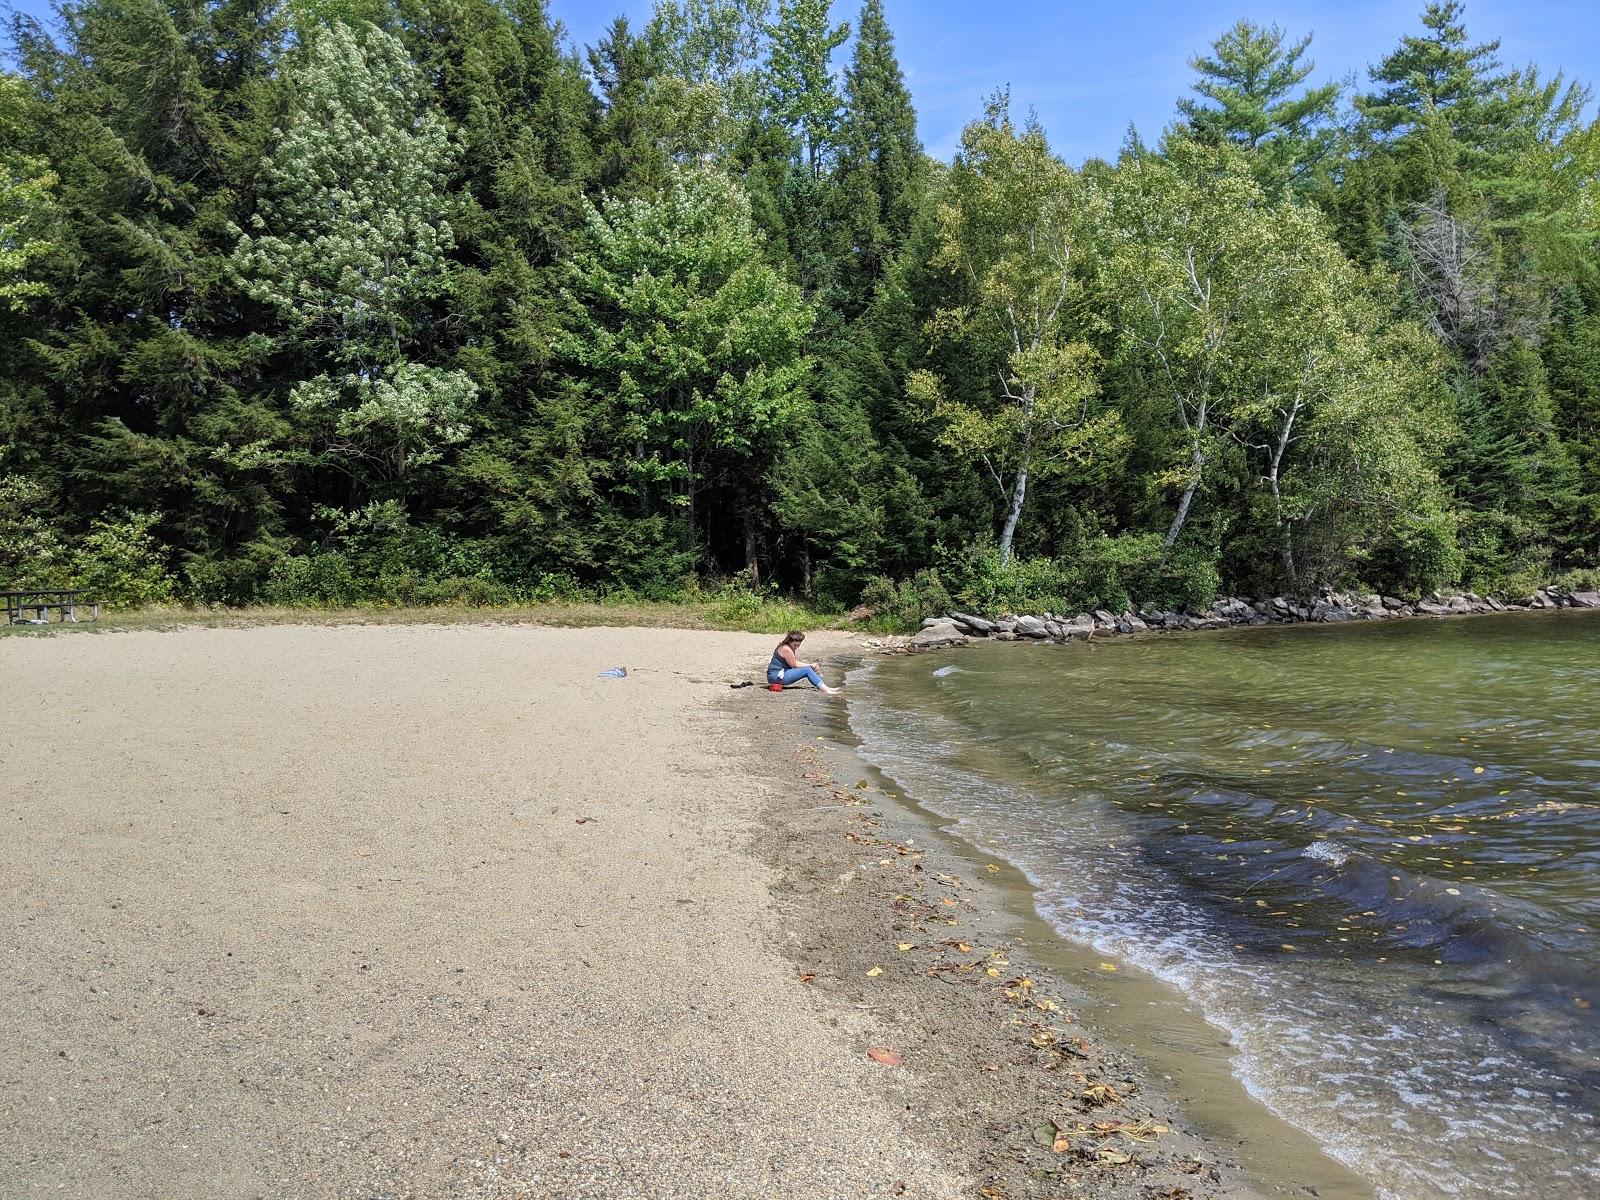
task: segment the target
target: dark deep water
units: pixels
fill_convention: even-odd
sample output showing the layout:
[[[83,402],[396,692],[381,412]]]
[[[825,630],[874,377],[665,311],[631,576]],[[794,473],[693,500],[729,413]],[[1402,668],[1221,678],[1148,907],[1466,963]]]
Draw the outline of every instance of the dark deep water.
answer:
[[[1141,966],[1169,982],[1234,1040],[1235,1069],[1252,1093],[1395,1198],[1600,1196],[1600,780],[1600,614],[1558,614],[1247,631],[1067,646],[993,646],[875,663],[850,675],[850,718],[867,758],[973,841],[993,842],[1033,880],[1039,911],[1066,936]]]

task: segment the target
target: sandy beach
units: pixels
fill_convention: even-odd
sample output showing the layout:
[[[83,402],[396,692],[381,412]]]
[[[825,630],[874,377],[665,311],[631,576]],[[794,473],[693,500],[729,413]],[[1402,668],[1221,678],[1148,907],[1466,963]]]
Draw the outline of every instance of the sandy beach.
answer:
[[[962,1197],[1017,1200],[1074,1179],[1072,1195],[1182,1197],[1242,1194],[1238,1181],[1142,1081],[1138,1065],[1061,1026],[1047,989],[993,948],[962,943],[975,899],[890,835],[803,750],[825,696],[728,690],[728,681],[758,677],[774,638],[747,634],[512,626],[302,626],[4,639],[0,665],[13,715],[1,737],[5,970],[0,1009],[0,1196],[9,1197]],[[837,634],[807,641],[813,658],[856,648]]]

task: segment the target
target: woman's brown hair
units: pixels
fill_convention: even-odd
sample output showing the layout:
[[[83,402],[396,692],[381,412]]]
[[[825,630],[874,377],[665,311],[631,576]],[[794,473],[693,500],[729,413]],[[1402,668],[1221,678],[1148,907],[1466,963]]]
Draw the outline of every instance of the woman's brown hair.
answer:
[[[804,632],[796,630],[791,630],[785,636],[782,644],[791,645],[798,645],[804,640],[805,636]]]

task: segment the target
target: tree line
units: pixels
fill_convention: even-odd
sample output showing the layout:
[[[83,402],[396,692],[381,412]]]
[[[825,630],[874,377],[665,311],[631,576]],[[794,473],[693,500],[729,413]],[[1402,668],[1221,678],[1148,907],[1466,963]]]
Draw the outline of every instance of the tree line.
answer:
[[[479,602],[589,591],[668,597],[731,578],[838,607],[963,603],[1056,610],[1354,586],[1406,594],[1455,585],[1508,594],[1600,565],[1600,132],[1582,84],[1498,62],[1497,43],[1472,41],[1457,0],[1437,2],[1364,79],[1317,81],[1307,38],[1241,21],[1193,59],[1194,85],[1154,143],[1131,131],[1115,161],[1063,162],[1038,123],[998,91],[974,114],[950,163],[926,156],[881,0],[841,19],[827,0],[664,0],[642,29],[619,17],[595,45],[576,49],[539,0],[66,0],[50,24],[14,17],[0,101],[0,585],[81,584],[126,601]]]

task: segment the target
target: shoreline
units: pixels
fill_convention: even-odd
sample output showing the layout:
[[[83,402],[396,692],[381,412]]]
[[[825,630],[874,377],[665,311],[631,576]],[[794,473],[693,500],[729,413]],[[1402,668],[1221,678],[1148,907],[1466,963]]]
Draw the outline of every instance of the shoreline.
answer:
[[[844,709],[808,707],[787,717],[751,716],[758,742],[788,724],[796,744],[789,777],[817,800],[806,805],[785,797],[770,811],[757,847],[774,870],[788,934],[785,951],[810,984],[881,1020],[904,1040],[896,1049],[914,1078],[906,1087],[908,1125],[976,1172],[981,1195],[1017,1200],[1051,1197],[1181,1196],[1235,1200],[1314,1195],[1340,1200],[1373,1200],[1372,1188],[1330,1158],[1313,1140],[1254,1101],[1228,1069],[1225,1035],[1203,1022],[1164,984],[1125,966],[1112,976],[1093,951],[1066,943],[1031,906],[1031,886],[1009,862],[963,840],[856,754]],[[1114,982],[1122,999],[1112,1000],[1105,985]]]
[[[1066,939],[1035,907],[1035,885],[993,843],[990,849],[969,838],[863,756],[858,738],[843,711],[821,724],[825,741],[816,747],[834,775],[850,790],[862,782],[884,816],[885,834],[926,848],[926,862],[963,878],[977,926],[991,939],[1009,946],[1008,957],[1059,998],[1071,997],[1077,1028],[1121,1059],[1145,1091],[1147,1102],[1164,1111],[1220,1161],[1224,1184],[1242,1189],[1220,1194],[1277,1197],[1321,1196],[1326,1200],[1376,1200],[1375,1187],[1331,1156],[1319,1142],[1257,1101],[1234,1071],[1230,1035],[1210,1023],[1166,982],[1123,962],[1107,973],[1104,954]],[[860,660],[865,670],[877,669],[875,656]]]

